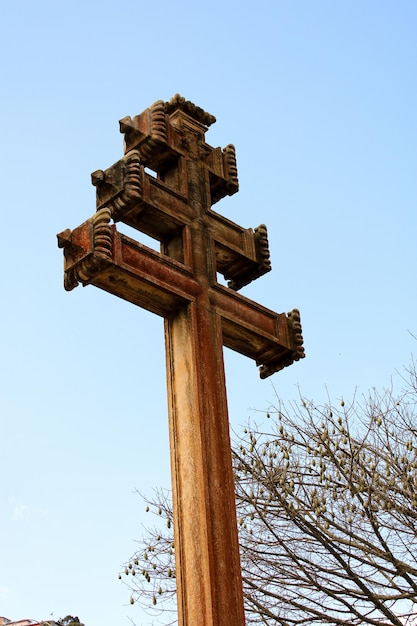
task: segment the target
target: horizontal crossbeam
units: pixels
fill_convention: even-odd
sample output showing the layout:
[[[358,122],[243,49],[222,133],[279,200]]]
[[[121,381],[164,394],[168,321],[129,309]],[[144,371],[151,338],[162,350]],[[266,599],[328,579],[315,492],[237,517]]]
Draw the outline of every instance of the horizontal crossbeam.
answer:
[[[182,230],[193,222],[196,216],[189,202],[186,171],[178,163],[176,185],[170,180],[156,178],[145,171],[138,152],[133,150],[105,171],[98,170],[92,174],[92,180],[97,189],[97,209],[109,208],[114,222],[120,221],[131,227],[152,237],[167,246],[171,240],[182,236]],[[213,241],[217,270],[229,281],[229,286],[236,290],[267,272],[271,269],[266,231],[264,224],[257,229],[244,228],[210,209],[206,209],[203,216],[204,226]]]
[[[191,268],[184,264],[157,252],[117,231],[116,226],[107,223],[108,216],[99,213],[72,231],[65,231],[58,236],[60,245],[65,248],[65,263],[66,287],[69,291],[80,283],[84,286],[91,284],[167,319],[172,318],[182,307],[197,301],[202,288],[193,276]],[[254,360],[261,368],[261,376],[264,377],[290,364],[301,356],[291,316],[276,313],[222,285],[216,284],[209,289],[209,298],[221,320],[224,345]]]

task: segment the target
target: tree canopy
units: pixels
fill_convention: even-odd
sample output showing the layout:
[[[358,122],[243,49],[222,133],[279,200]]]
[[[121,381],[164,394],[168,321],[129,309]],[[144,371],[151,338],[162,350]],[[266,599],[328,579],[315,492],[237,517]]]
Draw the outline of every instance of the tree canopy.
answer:
[[[407,371],[402,392],[374,390],[364,397],[321,404],[302,398],[287,407],[278,400],[277,405],[249,422],[233,446],[237,514],[247,623],[271,625],[317,624],[348,625],[363,624],[403,626],[417,598],[417,374],[414,366]],[[175,609],[175,549],[171,504],[168,492],[157,491],[146,506],[165,522],[147,528],[136,552],[120,576],[130,587],[131,601],[160,610]]]

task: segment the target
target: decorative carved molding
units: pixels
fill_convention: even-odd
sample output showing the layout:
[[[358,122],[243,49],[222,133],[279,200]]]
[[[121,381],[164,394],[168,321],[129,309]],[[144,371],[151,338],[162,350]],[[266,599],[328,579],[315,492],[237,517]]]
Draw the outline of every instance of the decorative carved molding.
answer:
[[[271,265],[267,229],[265,224],[262,224],[254,229],[254,240],[258,265],[253,266],[244,274],[234,278],[225,274],[226,279],[231,278],[228,283],[228,287],[236,291],[237,291],[271,270]]]
[[[66,291],[70,291],[77,287],[79,283],[78,278],[75,273],[75,270],[72,269],[67,271],[64,274],[64,288]]]
[[[288,354],[283,355],[280,359],[270,363],[260,365],[259,371],[261,379],[264,379],[279,371],[280,371],[286,367],[290,366],[294,361],[293,355],[286,353]]]
[[[267,363],[260,365],[260,377],[263,379],[289,366],[295,361],[297,361],[305,357],[305,353],[303,345],[303,339],[301,331],[300,313],[298,309],[294,309],[287,314],[288,326],[292,347],[293,348],[291,353],[285,353],[281,358],[270,363]]]
[[[238,177],[237,163],[236,158],[236,154],[234,145],[230,144],[223,149],[223,160],[225,176],[227,187],[228,194],[232,195],[237,192],[239,188]]]
[[[257,256],[259,264],[259,269],[260,273],[259,276],[271,271],[270,251],[269,248],[267,228],[265,224],[261,224],[256,228],[254,229],[255,235],[255,243]]]
[[[161,151],[162,147],[167,145],[168,141],[167,122],[165,111],[165,104],[161,99],[152,104],[150,108],[150,134],[144,137],[142,141],[136,145],[136,149],[138,152],[142,161],[146,164],[153,161],[156,154]],[[127,131],[122,130],[122,119],[121,126],[122,133]],[[129,119],[131,124],[130,118],[125,118],[125,121]],[[127,128],[126,124],[123,128]]]
[[[157,100],[151,107],[151,132],[153,140],[159,141],[165,144],[167,143],[167,122],[165,112],[165,103],[161,100]]]
[[[132,207],[132,205],[142,198],[143,181],[144,171],[141,162],[139,150],[132,150],[113,166],[106,171],[98,170],[92,174],[92,183],[97,189],[97,204],[98,210],[108,207],[111,211],[111,216],[115,222],[122,219],[124,212]],[[117,175],[120,169],[122,174]]]
[[[112,213],[110,207],[106,207],[96,212],[91,219],[93,227],[93,248],[95,256],[104,260],[112,260],[112,227],[110,223],[112,217]]]
[[[124,156],[125,168],[123,191],[118,195],[108,205],[112,212],[112,216],[115,221],[119,220],[124,212],[134,203],[142,198],[142,184],[144,172],[141,164],[139,151],[133,150],[128,153]]]
[[[298,309],[294,309],[288,313],[288,318],[290,329],[292,335],[292,339],[294,354],[294,361],[297,361],[305,357],[305,351],[303,346],[303,342],[302,329],[300,318],[300,312]]]
[[[79,283],[84,284],[92,279],[94,275],[103,270],[112,260],[112,226],[110,225],[111,215],[111,209],[107,207],[96,212],[94,216],[88,221],[91,226],[91,248],[88,252],[82,248],[73,241],[73,233],[68,229],[58,236],[58,240],[59,246],[64,248],[65,259],[69,258],[69,267],[65,270],[64,277],[64,286],[65,290],[70,291],[77,287]],[[71,263],[74,257],[76,258],[81,252],[81,257],[77,262]]]

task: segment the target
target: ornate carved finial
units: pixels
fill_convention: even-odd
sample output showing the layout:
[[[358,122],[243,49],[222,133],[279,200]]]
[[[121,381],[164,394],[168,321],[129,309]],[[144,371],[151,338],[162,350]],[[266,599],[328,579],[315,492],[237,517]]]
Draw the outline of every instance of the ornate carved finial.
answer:
[[[165,103],[165,112],[169,115],[178,110],[182,110],[196,121],[208,127],[216,122],[216,118],[212,115],[190,101],[186,100],[183,96],[177,94],[171,98],[170,101]]]

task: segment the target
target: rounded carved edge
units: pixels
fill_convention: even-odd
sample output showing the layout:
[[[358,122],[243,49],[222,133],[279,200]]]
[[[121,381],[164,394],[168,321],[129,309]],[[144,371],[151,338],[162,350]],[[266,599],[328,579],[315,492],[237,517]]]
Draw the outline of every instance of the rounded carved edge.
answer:
[[[96,214],[92,217],[93,231],[93,244],[94,254],[103,259],[107,258],[108,260],[112,260],[112,229],[110,222],[112,215],[110,207],[105,207],[94,213]]]
[[[72,268],[69,270],[65,271],[64,276],[64,288],[66,291],[70,291],[78,287],[79,281]]]
[[[79,282],[83,284],[88,281],[98,272],[105,268],[112,260],[112,226],[110,225],[111,215],[111,211],[109,207],[105,207],[96,212],[93,217],[89,220],[92,225],[92,254],[89,254],[76,264],[65,272],[64,279],[64,286],[65,290],[70,291],[78,286]]]
[[[128,145],[136,144],[134,150],[138,151],[140,157],[145,165],[161,150],[161,145],[168,145],[168,122],[165,107],[165,102],[161,99],[152,104],[149,108],[137,117],[141,118],[146,115],[149,122],[149,126],[146,131],[140,131],[135,126],[135,121],[128,115],[119,122],[121,132],[125,134],[130,134],[133,141],[128,141],[125,137],[125,151]]]
[[[261,380],[291,365],[293,362],[305,357],[305,353],[303,345],[302,329],[300,319],[300,313],[298,309],[294,309],[286,315],[287,316],[292,346],[292,352],[288,353],[277,361],[261,365],[259,369]]]
[[[237,192],[239,188],[238,178],[238,174],[235,148],[233,144],[228,144],[223,150],[223,160],[225,172],[225,177],[227,181],[227,187],[229,195],[231,195]]]
[[[267,229],[266,224],[262,224],[254,229],[255,237],[255,242],[258,259],[260,267],[262,274],[269,272],[272,268],[271,267],[270,254]]]
[[[247,272],[245,276],[242,276],[237,279],[232,279],[228,281],[228,287],[236,291],[237,291],[271,270],[271,265],[269,247],[268,241],[267,228],[265,224],[262,224],[254,229],[254,236],[257,260],[258,264],[252,270]]]
[[[298,309],[294,309],[288,313],[288,319],[291,335],[293,346],[293,350],[294,360],[297,361],[305,357],[305,351],[303,345],[302,327],[300,320],[300,313]]]
[[[152,104],[151,109],[151,131],[152,139],[165,143],[167,143],[167,124],[165,112],[165,104],[161,99]]]
[[[293,355],[291,353],[282,357],[278,360],[271,363],[263,364],[259,367],[260,378],[264,379],[292,364],[294,361]]]
[[[132,202],[136,202],[143,197],[143,167],[141,164],[140,152],[136,149],[128,152],[123,158],[125,165],[125,169],[123,187],[123,191],[111,199],[104,207],[111,209],[111,216],[115,221],[120,220],[124,212],[131,206]]]

